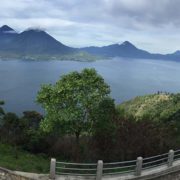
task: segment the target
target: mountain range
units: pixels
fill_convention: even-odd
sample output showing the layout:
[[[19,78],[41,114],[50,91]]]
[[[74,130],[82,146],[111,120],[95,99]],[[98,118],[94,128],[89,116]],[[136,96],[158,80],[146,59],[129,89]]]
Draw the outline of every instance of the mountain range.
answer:
[[[17,32],[9,26],[5,25],[0,28],[0,59],[32,59],[36,60],[41,59],[47,59],[70,60],[93,60],[107,58],[119,57],[130,58],[153,59],[176,60],[176,61],[180,60],[180,51],[177,51],[171,54],[165,54],[167,55],[149,53],[149,52],[138,48],[131,43],[126,41],[121,44],[114,44],[106,46],[100,47],[91,46],[93,47],[73,48],[65,45],[58,41],[46,32],[40,29],[28,29],[20,33]]]

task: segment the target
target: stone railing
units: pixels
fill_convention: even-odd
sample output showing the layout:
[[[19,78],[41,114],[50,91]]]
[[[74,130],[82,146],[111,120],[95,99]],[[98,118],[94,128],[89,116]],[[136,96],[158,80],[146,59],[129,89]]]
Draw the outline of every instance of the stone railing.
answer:
[[[96,163],[76,163],[60,162],[56,161],[53,157],[50,164],[50,178],[53,179],[69,180],[80,179],[107,180],[110,179],[114,180],[118,179],[154,179],[163,176],[167,174],[174,173],[180,170],[180,150],[175,151],[171,150],[167,153],[147,158],[138,157],[136,160],[119,162],[105,163],[101,160]],[[178,175],[179,176],[180,172]]]
[[[77,163],[59,162],[55,159],[51,159],[50,168],[50,175],[46,174],[24,173],[26,172],[13,171],[2,168],[0,168],[0,179],[5,180],[46,180],[50,179],[63,180],[105,180],[118,180],[122,179],[131,180],[140,179],[147,180],[145,179],[164,180],[180,180],[180,150],[175,151],[171,150],[167,153],[147,158],[138,157],[136,160],[119,162],[105,163],[101,160],[96,163]]]

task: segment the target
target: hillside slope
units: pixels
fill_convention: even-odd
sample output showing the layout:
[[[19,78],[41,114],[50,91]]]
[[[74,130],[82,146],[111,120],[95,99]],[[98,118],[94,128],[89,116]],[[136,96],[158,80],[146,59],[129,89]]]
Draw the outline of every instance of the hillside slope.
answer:
[[[123,117],[132,117],[136,119],[134,120],[144,120],[163,121],[180,121],[180,94],[159,93],[157,94],[142,96],[140,96],[128,101],[121,104],[117,107]]]

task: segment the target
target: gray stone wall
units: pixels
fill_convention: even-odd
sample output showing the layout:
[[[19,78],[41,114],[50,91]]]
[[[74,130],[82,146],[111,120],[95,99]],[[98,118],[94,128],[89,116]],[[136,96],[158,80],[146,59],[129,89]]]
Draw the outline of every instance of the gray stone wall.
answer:
[[[0,180],[33,180],[30,178],[24,177],[14,174],[6,172],[4,172],[0,171]]]
[[[27,173],[23,172],[11,171],[7,169],[1,168],[0,169],[0,180],[49,180],[49,175],[41,174]]]
[[[180,180],[180,165],[176,165],[170,168],[167,166],[156,168],[146,171],[147,172],[144,171],[142,175],[137,177],[132,174],[133,175],[128,174],[127,176],[116,176],[102,177],[102,180],[121,180],[119,179],[126,180],[124,179],[129,180]],[[28,173],[15,171],[11,171],[3,168],[0,168],[0,180],[49,180],[49,175],[47,174],[42,174]],[[58,176],[56,174],[56,180],[77,180],[81,179],[88,180],[95,180],[95,177],[83,178],[76,177]]]
[[[164,175],[163,175],[160,177],[155,178],[152,180],[180,180],[180,172],[173,172],[175,173]]]

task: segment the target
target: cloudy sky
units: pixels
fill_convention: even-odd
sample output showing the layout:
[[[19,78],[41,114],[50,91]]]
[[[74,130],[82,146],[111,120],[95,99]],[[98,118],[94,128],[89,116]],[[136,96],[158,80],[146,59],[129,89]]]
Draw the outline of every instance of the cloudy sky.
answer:
[[[172,52],[178,49],[180,50],[180,0],[0,0],[0,26],[7,24],[19,32],[20,32],[29,27],[38,27],[44,29],[58,40],[67,45],[75,47],[80,47],[93,45],[100,46],[116,43],[120,43],[127,40],[133,43],[138,47],[153,52],[167,53]]]

